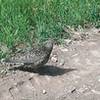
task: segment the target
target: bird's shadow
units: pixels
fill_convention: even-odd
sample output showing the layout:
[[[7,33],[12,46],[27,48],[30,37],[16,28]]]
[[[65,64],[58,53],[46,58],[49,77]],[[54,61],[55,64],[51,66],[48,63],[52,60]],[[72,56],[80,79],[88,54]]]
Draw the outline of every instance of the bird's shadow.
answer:
[[[33,73],[38,73],[40,75],[44,75],[53,76],[62,75],[69,72],[76,70],[77,69],[72,68],[64,69],[66,68],[61,68],[54,66],[46,65],[44,66],[39,68],[35,70],[31,68],[24,68],[22,67],[20,68],[21,67],[14,69],[17,70],[25,71]]]

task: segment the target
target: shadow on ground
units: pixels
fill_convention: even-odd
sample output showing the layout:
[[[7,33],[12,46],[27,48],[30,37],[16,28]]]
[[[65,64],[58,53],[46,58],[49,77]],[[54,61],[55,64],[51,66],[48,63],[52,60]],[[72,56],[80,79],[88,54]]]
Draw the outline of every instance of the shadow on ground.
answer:
[[[35,70],[31,68],[21,68],[23,67],[14,69],[17,70],[25,71],[33,73],[38,73],[40,75],[44,75],[53,76],[62,75],[69,72],[76,70],[77,69],[73,69],[69,68],[68,69],[56,67],[56,66],[45,65],[45,66],[39,68]]]

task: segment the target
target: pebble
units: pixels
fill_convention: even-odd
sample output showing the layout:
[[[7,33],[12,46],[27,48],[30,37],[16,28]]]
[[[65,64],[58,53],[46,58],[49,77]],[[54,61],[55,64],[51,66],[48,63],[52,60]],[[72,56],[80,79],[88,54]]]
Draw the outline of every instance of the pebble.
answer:
[[[42,93],[45,94],[47,93],[46,90],[43,90]]]
[[[75,88],[70,92],[73,93],[76,91],[76,88]]]
[[[57,56],[55,54],[51,59],[51,61],[55,63],[58,62]]]
[[[94,93],[100,95],[100,91],[92,90],[90,90]]]
[[[63,60],[62,58],[59,65],[62,66],[65,64],[64,58]]]
[[[65,48],[64,48],[60,51],[67,52],[69,50]]]
[[[69,93],[73,93],[77,91],[77,88],[73,86],[71,88],[70,86],[67,92]]]
[[[90,90],[87,86],[83,85],[83,87],[79,88],[77,91],[77,92],[82,93],[84,93]]]
[[[64,47],[60,47],[60,50],[63,52],[68,52],[68,49]]]
[[[73,41],[70,39],[66,39],[64,40],[66,44],[67,45],[68,45]]]

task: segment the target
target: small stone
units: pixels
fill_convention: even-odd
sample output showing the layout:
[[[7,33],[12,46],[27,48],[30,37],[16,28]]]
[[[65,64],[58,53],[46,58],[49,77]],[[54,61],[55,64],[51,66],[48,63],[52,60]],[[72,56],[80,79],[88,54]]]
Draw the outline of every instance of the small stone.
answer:
[[[94,93],[100,95],[100,91],[92,90],[90,90]]]
[[[62,66],[65,64],[64,58],[63,60],[62,58],[59,65]]]
[[[51,59],[51,61],[55,63],[59,61],[58,60],[56,56],[54,55]]]
[[[66,39],[64,40],[66,45],[68,45],[73,41],[70,39]]]
[[[53,57],[57,57],[57,55],[53,55]]]
[[[76,88],[75,88],[70,92],[73,93],[76,91]]]
[[[77,91],[77,88],[73,86],[69,87],[66,91],[69,93],[73,93]]]
[[[60,51],[66,52],[69,50],[65,48]]]
[[[77,91],[80,93],[84,93],[90,90],[89,89],[87,86],[83,85],[83,87],[79,88]]]
[[[60,47],[60,50],[63,52],[68,52],[68,49],[64,47]]]
[[[43,90],[42,93],[45,94],[47,93],[46,90]]]
[[[75,54],[71,56],[74,57],[78,56],[78,53]]]

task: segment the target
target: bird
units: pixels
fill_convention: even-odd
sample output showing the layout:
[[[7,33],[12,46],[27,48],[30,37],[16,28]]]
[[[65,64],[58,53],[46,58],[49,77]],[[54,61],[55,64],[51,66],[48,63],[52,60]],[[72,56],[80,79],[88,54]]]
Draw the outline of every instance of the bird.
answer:
[[[41,45],[37,45],[32,48],[29,50],[27,50],[23,52],[16,53],[16,54],[12,56],[7,58],[0,62],[0,66],[6,66],[10,68],[16,67],[20,67],[23,66],[23,68],[26,67],[34,69],[36,69],[46,64],[48,61],[53,48],[53,40],[50,39],[46,41]]]

